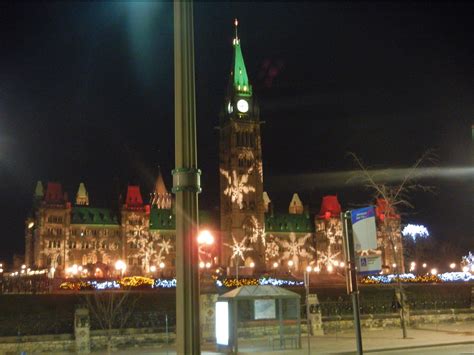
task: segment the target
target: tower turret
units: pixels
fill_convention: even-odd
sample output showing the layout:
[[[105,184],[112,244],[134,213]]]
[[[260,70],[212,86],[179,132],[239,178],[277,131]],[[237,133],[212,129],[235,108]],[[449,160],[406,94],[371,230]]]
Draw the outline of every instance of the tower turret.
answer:
[[[87,206],[89,205],[89,200],[88,193],[85,186],[83,182],[82,181],[79,185],[78,190],[76,194],[76,205],[80,205]]]
[[[159,209],[171,209],[172,205],[172,196],[168,191],[166,187],[160,169],[158,173],[153,192],[150,195],[150,203],[151,207],[155,207]]]
[[[264,217],[265,207],[263,199],[263,175],[259,112],[248,76],[237,31],[239,21],[235,20],[235,36],[233,40],[233,55],[228,88],[222,112],[220,118],[220,155],[221,221],[222,238],[221,255],[221,263],[226,266],[233,265],[238,261],[242,267],[243,262],[233,255],[231,246],[237,243],[245,242],[248,250],[245,256],[245,264],[249,267],[253,262],[257,268],[265,268],[264,245]]]

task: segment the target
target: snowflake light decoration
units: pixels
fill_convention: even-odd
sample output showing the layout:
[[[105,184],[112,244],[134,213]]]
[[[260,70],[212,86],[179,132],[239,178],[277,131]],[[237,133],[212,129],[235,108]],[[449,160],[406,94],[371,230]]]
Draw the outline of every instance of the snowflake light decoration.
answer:
[[[231,174],[223,169],[220,169],[221,174],[228,180],[228,184],[223,193],[231,198],[232,203],[237,203],[240,209],[244,208],[243,207],[243,196],[251,192],[256,192],[255,187],[248,185],[249,176],[254,168],[250,168],[247,173],[242,175],[243,176],[238,176],[236,171],[234,169]]]
[[[142,225],[135,225],[132,230],[132,235],[136,237],[140,237],[146,234],[146,231],[144,226]]]
[[[158,247],[160,247],[160,250],[158,254],[158,257],[160,260],[163,259],[163,251],[167,256],[170,252],[170,251],[173,247],[171,243],[171,240],[169,239],[162,238],[157,244]]]
[[[247,238],[245,237],[239,242],[236,240],[234,236],[232,236],[233,242],[232,246],[231,244],[224,243],[224,244],[232,249],[232,259],[238,259],[239,257],[244,261],[245,261],[244,254],[245,252],[253,250],[253,248],[249,247],[246,246],[246,244]]]
[[[257,243],[259,239],[260,239],[264,247],[266,244],[266,239],[264,231],[264,228],[259,225],[258,221],[255,216],[251,216],[250,220],[251,221],[247,224],[251,226],[251,227],[249,239],[251,243]]]
[[[300,258],[311,258],[311,255],[307,251],[305,245],[311,234],[307,234],[303,237],[297,238],[295,233],[291,232],[289,235],[289,240],[285,240],[281,241],[281,246],[285,249],[282,255],[282,259],[287,260],[292,260],[295,266],[295,269],[298,270],[298,267]]]
[[[330,249],[330,247],[327,248],[329,249],[325,252],[320,250],[317,251],[318,260],[317,262],[320,267],[324,265],[327,268],[329,266],[337,265],[340,261],[336,258],[342,253],[340,252],[332,253]]]
[[[267,243],[265,251],[266,258],[267,260],[270,259],[275,258],[279,256],[280,248],[278,244],[274,241],[270,241],[272,242]]]

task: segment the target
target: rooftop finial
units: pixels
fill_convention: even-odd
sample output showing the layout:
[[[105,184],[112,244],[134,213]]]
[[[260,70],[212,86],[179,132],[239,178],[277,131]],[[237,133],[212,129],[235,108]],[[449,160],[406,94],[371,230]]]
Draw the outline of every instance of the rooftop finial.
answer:
[[[236,17],[234,21],[235,31],[235,38],[234,42],[238,42],[238,20]]]

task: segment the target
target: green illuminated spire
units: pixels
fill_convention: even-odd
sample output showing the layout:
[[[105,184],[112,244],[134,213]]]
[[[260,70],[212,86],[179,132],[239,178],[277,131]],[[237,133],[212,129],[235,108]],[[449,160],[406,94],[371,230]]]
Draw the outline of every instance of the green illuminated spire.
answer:
[[[252,95],[252,88],[249,82],[245,65],[243,57],[237,30],[238,28],[238,21],[236,18],[234,22],[235,28],[235,37],[233,40],[234,53],[232,70],[231,75],[232,84],[234,91],[242,95]]]

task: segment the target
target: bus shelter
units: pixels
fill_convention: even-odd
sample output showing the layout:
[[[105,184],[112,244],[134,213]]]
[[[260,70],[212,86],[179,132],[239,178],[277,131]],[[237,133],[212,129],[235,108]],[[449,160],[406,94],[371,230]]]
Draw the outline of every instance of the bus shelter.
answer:
[[[216,305],[216,342],[219,349],[237,353],[239,348],[239,337],[247,339],[258,338],[262,339],[261,345],[273,349],[301,348],[300,294],[278,287],[270,285],[258,286],[242,286],[219,296]]]

